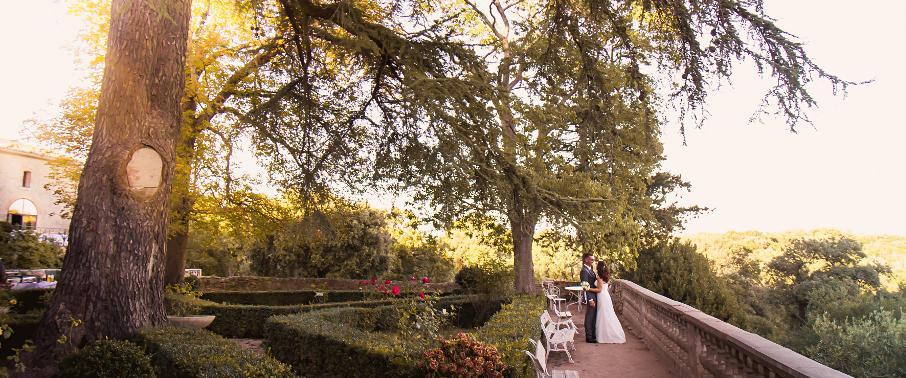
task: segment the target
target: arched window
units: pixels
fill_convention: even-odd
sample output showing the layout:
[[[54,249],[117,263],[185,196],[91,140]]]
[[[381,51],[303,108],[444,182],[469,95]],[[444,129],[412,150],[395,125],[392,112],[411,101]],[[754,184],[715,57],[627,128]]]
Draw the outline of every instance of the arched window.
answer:
[[[11,204],[8,210],[7,221],[13,225],[25,229],[33,229],[36,227],[37,219],[37,209],[33,202],[27,199],[22,198],[17,200]]]

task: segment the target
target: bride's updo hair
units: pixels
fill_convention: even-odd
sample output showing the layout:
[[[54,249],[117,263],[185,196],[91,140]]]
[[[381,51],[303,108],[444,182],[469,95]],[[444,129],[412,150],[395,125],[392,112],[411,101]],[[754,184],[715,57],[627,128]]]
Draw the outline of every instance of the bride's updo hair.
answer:
[[[606,283],[608,283],[610,279],[611,273],[609,268],[607,264],[603,261],[599,261],[597,264],[596,270],[599,277]]]

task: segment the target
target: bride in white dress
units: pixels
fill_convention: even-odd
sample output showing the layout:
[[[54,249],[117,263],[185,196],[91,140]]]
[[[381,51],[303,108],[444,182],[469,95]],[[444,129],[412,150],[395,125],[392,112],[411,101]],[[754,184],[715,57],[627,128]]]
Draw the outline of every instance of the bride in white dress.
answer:
[[[610,278],[610,272],[609,268],[603,261],[599,261],[596,268],[597,274],[597,288],[588,290],[597,293],[596,330],[596,339],[598,343],[625,343],[625,334],[617,317],[614,309],[612,300],[608,290]]]

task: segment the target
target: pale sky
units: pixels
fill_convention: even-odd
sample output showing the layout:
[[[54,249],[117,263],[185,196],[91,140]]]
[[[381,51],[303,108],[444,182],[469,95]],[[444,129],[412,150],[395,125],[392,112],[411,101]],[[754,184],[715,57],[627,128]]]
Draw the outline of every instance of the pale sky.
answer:
[[[667,157],[664,167],[692,182],[693,190],[684,200],[714,209],[687,224],[687,232],[719,232],[731,230],[755,230],[772,231],[829,227],[860,233],[906,235],[906,147],[906,122],[899,113],[905,106],[906,75],[901,68],[906,56],[902,39],[906,37],[906,26],[900,19],[906,12],[906,1],[871,1],[767,0],[766,11],[778,20],[780,26],[800,37],[812,57],[827,70],[851,81],[875,79],[874,83],[851,89],[848,98],[831,96],[829,87],[817,84],[812,90],[820,105],[809,113],[815,125],[800,125],[798,134],[789,133],[782,120],[769,119],[763,124],[746,123],[759,100],[766,82],[759,82],[752,69],[738,70],[733,86],[712,94],[709,106],[712,116],[701,129],[688,129],[684,147],[676,124],[664,126],[664,139]],[[0,94],[0,139],[21,139],[24,121],[51,110],[78,76],[70,46],[79,27],[65,12],[64,1],[34,0],[8,3],[0,15],[0,41],[6,54],[0,61],[0,72],[4,73],[3,90]]]

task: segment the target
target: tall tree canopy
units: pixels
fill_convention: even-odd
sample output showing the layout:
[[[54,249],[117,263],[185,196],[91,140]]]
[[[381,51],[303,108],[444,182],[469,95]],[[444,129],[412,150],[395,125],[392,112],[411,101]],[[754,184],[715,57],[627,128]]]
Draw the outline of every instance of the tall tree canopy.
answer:
[[[803,109],[815,105],[806,84],[819,77],[842,89],[850,84],[822,70],[809,58],[801,44],[775,24],[763,11],[763,1],[517,1],[465,1],[436,5],[425,1],[329,2],[281,0],[282,10],[291,24],[301,69],[284,89],[294,97],[295,111],[301,118],[290,127],[276,125],[264,138],[278,146],[288,133],[302,132],[315,136],[308,145],[284,145],[305,152],[306,160],[275,160],[294,174],[286,176],[307,190],[330,185],[335,178],[363,177],[413,189],[416,199],[430,201],[443,221],[474,211],[494,213],[511,224],[518,291],[532,290],[531,241],[539,221],[574,230],[580,246],[605,249],[611,257],[631,262],[633,248],[644,239],[644,225],[659,224],[669,232],[684,209],[673,207],[672,217],[665,217],[662,192],[684,184],[657,172],[661,158],[660,127],[672,104],[687,121],[701,121],[708,91],[723,80],[729,79],[737,63],[751,60],[761,72],[777,80],[757,110],[778,113],[793,127],[807,118]],[[356,74],[328,75],[323,59],[338,56],[352,59],[344,68]],[[261,117],[287,110],[282,102],[253,114]],[[335,113],[336,104],[344,104],[345,112]]]

